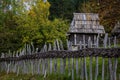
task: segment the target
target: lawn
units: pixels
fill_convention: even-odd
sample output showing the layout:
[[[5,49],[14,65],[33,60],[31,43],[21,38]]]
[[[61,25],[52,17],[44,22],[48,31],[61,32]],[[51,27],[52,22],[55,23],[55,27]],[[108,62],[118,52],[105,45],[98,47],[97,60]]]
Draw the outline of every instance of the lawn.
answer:
[[[1,72],[0,75],[0,80],[71,80],[72,78],[72,73],[71,75],[72,71],[72,67],[70,67],[71,69],[70,68],[71,73],[69,75],[68,70],[68,66],[65,67],[65,70],[63,74],[60,74],[60,59],[57,59],[58,67],[59,70],[55,73],[45,75],[47,76],[45,78],[44,75],[40,75],[36,74],[35,75],[29,74],[19,74],[17,77],[16,73],[12,73],[6,74],[5,72]],[[91,74],[92,74],[93,80],[95,77],[94,78],[95,74],[95,66],[96,66],[95,62],[96,62],[95,58],[93,58],[92,67],[92,73],[90,73],[89,72],[90,68],[89,70],[89,65],[90,61],[89,63],[90,59],[88,58],[86,59],[87,63],[86,61],[87,66],[88,80],[90,75]],[[79,72],[78,70],[79,74],[77,76],[76,71],[76,66],[75,64],[77,59],[74,59],[74,77],[75,75],[74,80],[80,80],[80,74],[81,76],[80,69],[80,59],[78,59],[79,63],[78,66],[79,64]],[[106,66],[108,66],[108,60],[106,57],[105,61],[105,80],[109,80],[109,76],[110,78],[109,74],[109,70]],[[101,80],[102,76],[102,59],[100,56],[98,60],[99,60],[99,71],[98,80]],[[120,71],[119,66],[120,68],[120,57],[118,60],[118,64],[117,68],[118,66],[117,71],[117,80],[119,77]],[[66,65],[68,64],[68,60],[66,60]],[[70,59],[70,62],[72,62],[71,60],[73,59]],[[111,60],[114,61],[114,59]]]

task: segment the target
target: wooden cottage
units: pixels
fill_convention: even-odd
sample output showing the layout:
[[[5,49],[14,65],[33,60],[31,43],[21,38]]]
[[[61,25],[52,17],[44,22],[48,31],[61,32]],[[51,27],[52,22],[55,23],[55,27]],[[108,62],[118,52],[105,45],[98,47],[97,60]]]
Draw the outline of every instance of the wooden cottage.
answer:
[[[115,26],[113,30],[112,29],[112,33],[115,37],[116,36],[120,38],[120,23],[118,22]]]
[[[102,25],[101,26],[99,22],[99,18],[98,14],[92,13],[74,13],[74,16],[69,29],[68,36],[68,41],[69,41],[75,46],[79,45],[80,41],[83,43],[85,39],[85,43],[89,42],[88,41],[88,39],[90,36],[92,41],[93,40],[97,37],[98,34],[105,34],[105,31],[103,26]]]

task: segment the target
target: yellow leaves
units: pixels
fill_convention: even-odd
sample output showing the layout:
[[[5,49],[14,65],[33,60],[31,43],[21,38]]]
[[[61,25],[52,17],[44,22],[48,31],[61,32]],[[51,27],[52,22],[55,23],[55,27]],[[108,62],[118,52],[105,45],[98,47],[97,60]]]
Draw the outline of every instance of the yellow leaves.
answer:
[[[34,11],[30,10],[30,12],[28,13],[30,16],[35,17],[36,15]]]
[[[29,37],[27,36],[25,37],[23,37],[23,43],[28,43],[29,39]]]
[[[20,34],[22,37],[22,41],[23,45],[25,43],[35,42],[36,44],[40,44],[46,42],[51,42],[51,43],[56,39],[65,39],[66,35],[65,37],[65,33],[66,33],[68,29],[68,24],[67,26],[66,22],[61,19],[55,19],[54,21],[50,21],[48,18],[49,14],[49,10],[50,6],[49,2],[44,2],[41,0],[40,0],[35,4],[37,5],[33,5],[31,9],[28,14],[22,14],[24,15],[20,17],[22,18],[19,18],[17,22],[18,22],[19,25],[18,30],[19,32],[20,30]]]
[[[41,22],[42,23],[46,22],[48,20],[49,12],[50,5],[49,2],[45,2],[42,0],[38,0],[38,2],[36,2],[36,4],[31,7],[31,9],[28,14],[36,19],[36,20]]]
[[[45,2],[41,1],[37,4],[37,7],[41,15],[46,16],[50,15],[49,14],[49,10],[50,6],[49,2]]]

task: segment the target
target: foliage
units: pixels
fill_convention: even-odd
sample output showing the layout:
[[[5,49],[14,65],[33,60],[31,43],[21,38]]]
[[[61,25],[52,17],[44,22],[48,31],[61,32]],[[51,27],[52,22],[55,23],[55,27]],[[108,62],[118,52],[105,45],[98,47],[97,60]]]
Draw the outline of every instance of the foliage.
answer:
[[[13,51],[14,50],[16,50],[20,48],[25,44],[28,43],[28,44],[32,42],[37,46],[42,46],[45,42],[50,43],[48,42],[52,43],[55,39],[60,39],[65,40],[66,38],[66,32],[68,29],[68,25],[67,21],[60,19],[55,19],[52,21],[51,21],[48,19],[49,15],[49,10],[50,6],[49,2],[45,2],[41,0],[24,0],[18,1],[14,0],[11,2],[12,0],[9,0],[9,3],[7,0],[3,0],[0,5],[1,5],[0,10],[1,10],[0,17],[1,17],[0,24],[0,52],[7,52],[9,49]],[[31,7],[28,10],[26,6],[26,5]],[[11,9],[10,7],[11,5]]]
[[[20,12],[20,7],[23,11],[23,7],[22,9],[20,5],[21,4],[23,3],[21,2],[20,1],[18,6],[18,1],[14,0],[0,0],[0,18],[1,16],[0,23],[0,52],[4,52],[9,49],[12,50],[17,50],[15,49],[21,46],[20,44],[20,40],[18,34],[17,36],[16,27],[17,26],[14,19],[14,15],[17,15],[15,14]]]
[[[11,1],[12,0],[1,0],[0,9],[1,12],[0,13],[1,20],[0,21],[0,52],[5,52],[9,50],[10,49],[11,50],[15,50],[19,47],[21,46],[20,43],[19,35],[17,35],[17,31],[16,30],[17,24],[15,22],[14,15],[15,15],[14,11],[18,12],[17,11],[13,6],[15,6],[15,4],[13,4],[14,3],[17,1],[13,0],[13,2],[12,4]],[[10,9],[10,5],[12,8],[13,9]],[[16,7],[17,9],[17,6]]]
[[[44,3],[44,2],[40,0],[39,3],[38,1],[34,7],[33,5],[29,12],[26,14],[22,14],[24,15],[18,16],[18,18],[16,20],[18,24],[17,30],[19,31],[21,36],[22,36],[22,42],[23,44],[28,43],[34,42],[34,44],[42,46],[39,44],[44,44],[45,42],[47,43],[51,43],[56,39],[64,39],[66,38],[65,34],[68,29],[68,25],[66,21],[62,21],[61,19],[56,19],[52,21],[51,22],[48,18],[49,14],[49,10],[50,4],[47,2]]]
[[[20,79],[25,80],[30,80],[28,79],[33,80],[70,80],[72,79],[72,75],[73,74],[69,73],[68,68],[68,64],[67,66],[66,64],[66,66],[64,74],[59,73],[60,70],[59,70],[61,66],[60,67],[61,63],[60,65],[60,59],[58,59],[57,62],[58,66],[57,67],[58,71],[57,69],[58,72],[50,74],[47,74],[45,78],[43,74],[38,74],[32,75],[31,73],[27,74],[19,74],[17,77],[16,73],[10,73],[8,74],[4,72],[0,72],[0,80],[13,80],[11,79],[18,80],[22,80]],[[92,73],[89,72],[90,63],[90,59],[88,56],[86,59],[87,72],[88,76],[89,79],[89,75],[92,74],[93,74],[93,78],[94,78],[96,71],[95,73],[96,67],[96,60],[94,57],[92,60]],[[98,65],[99,63],[98,67],[99,69],[98,76],[98,80],[101,80],[102,78],[102,57],[99,57],[98,60]],[[105,68],[105,73],[103,73],[107,76],[105,76],[105,80],[110,80],[109,77],[110,79],[108,72],[109,74],[108,63],[108,58],[105,58],[104,61],[105,61],[104,64],[106,65]],[[78,75],[77,78],[76,75],[76,67],[74,67],[74,76],[75,80],[80,80],[80,78],[81,76],[79,76],[80,74],[81,75],[81,70],[80,70]],[[117,73],[115,74],[119,74],[120,70],[119,68],[120,64],[120,57],[118,60],[118,64]],[[70,63],[72,67],[72,59],[70,59]],[[111,57],[112,61],[116,60],[113,58],[112,58]],[[68,61],[66,58],[66,62],[67,65],[68,63]],[[119,77],[119,75],[117,75],[117,80]],[[80,62],[79,65],[80,66],[81,66]],[[76,61],[76,59],[73,60]],[[73,65],[76,66],[76,64]],[[71,67],[70,69],[72,69]],[[79,58],[78,59],[79,61]]]
[[[92,0],[88,1],[85,5],[83,3],[81,11],[84,12],[89,12],[98,13],[100,17],[100,21],[101,23],[105,28],[106,32],[110,33],[113,28],[117,22],[118,21],[120,21],[120,6],[119,5],[120,1],[118,0],[103,0],[105,1],[101,0],[100,1],[100,2]]]
[[[106,32],[109,32],[109,34],[117,21],[120,21],[120,7],[119,5],[120,1],[118,0],[96,0],[51,0],[7,0],[0,0],[0,44],[0,52],[5,52],[9,50],[7,49],[13,50],[11,51],[16,50],[22,47],[25,43],[29,43],[33,42],[36,46],[40,45],[41,47],[45,42],[48,43],[54,43],[52,42],[56,39],[62,39],[65,43],[66,37],[66,33],[68,29],[69,23],[73,17],[73,13],[76,12],[88,12],[99,13],[100,17],[100,21],[101,23],[105,28]]]
[[[78,12],[80,10],[77,8],[81,7],[81,4],[85,1],[83,0],[47,0],[49,1],[51,5],[50,10],[50,18],[49,16],[50,19],[59,18],[68,19],[69,21],[73,18],[73,14],[74,12]]]

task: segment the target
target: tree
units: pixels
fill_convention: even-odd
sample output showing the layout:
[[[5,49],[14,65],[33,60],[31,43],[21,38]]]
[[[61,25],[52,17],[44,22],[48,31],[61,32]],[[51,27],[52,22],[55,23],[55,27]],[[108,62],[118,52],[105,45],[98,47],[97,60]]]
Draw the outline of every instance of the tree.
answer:
[[[118,0],[103,0],[105,1],[101,0],[100,1],[100,2],[92,0],[88,1],[85,5],[83,4],[81,11],[82,12],[87,12],[98,13],[100,17],[100,22],[105,28],[106,32],[110,33],[113,28],[117,22],[118,21],[120,21],[120,6],[119,5],[120,1]]]
[[[9,50],[9,49],[12,50],[17,50],[19,46],[20,48],[21,44],[20,46],[20,40],[18,35],[17,34],[16,30],[17,24],[16,25],[14,17],[15,13],[13,12],[14,10],[14,6],[13,8],[14,4],[12,3],[17,3],[16,0],[1,0],[0,5],[0,15],[1,19],[0,20],[0,52],[5,52]]]
[[[99,11],[100,15],[101,23],[102,24],[105,26],[106,31],[110,33],[113,28],[117,22],[118,21],[120,21],[120,5],[119,7],[120,0],[116,0],[112,1],[114,0],[108,0],[110,1],[105,0],[105,2],[103,1],[100,2],[100,6],[101,6]]]
[[[49,18],[53,20],[55,18],[61,18],[66,19],[70,21],[73,17],[73,13],[76,12],[78,12],[79,9],[77,8],[82,6],[80,5],[82,4],[84,0],[47,0],[49,1],[51,5],[50,10],[50,17]]]
[[[67,22],[60,19],[56,19],[52,21],[51,21],[48,19],[49,15],[49,9],[50,5],[49,2],[45,2],[41,0],[37,1],[35,4],[37,5],[33,5],[30,10],[26,13],[20,16],[17,16],[16,19],[18,26],[17,30],[19,31],[20,35],[22,35],[22,42],[23,44],[28,43],[28,44],[32,42],[37,46],[39,45],[41,46],[46,43],[54,43],[52,42],[56,39],[60,39],[64,40],[66,38],[65,35],[66,35],[65,32],[67,32],[68,28],[68,26]]]

